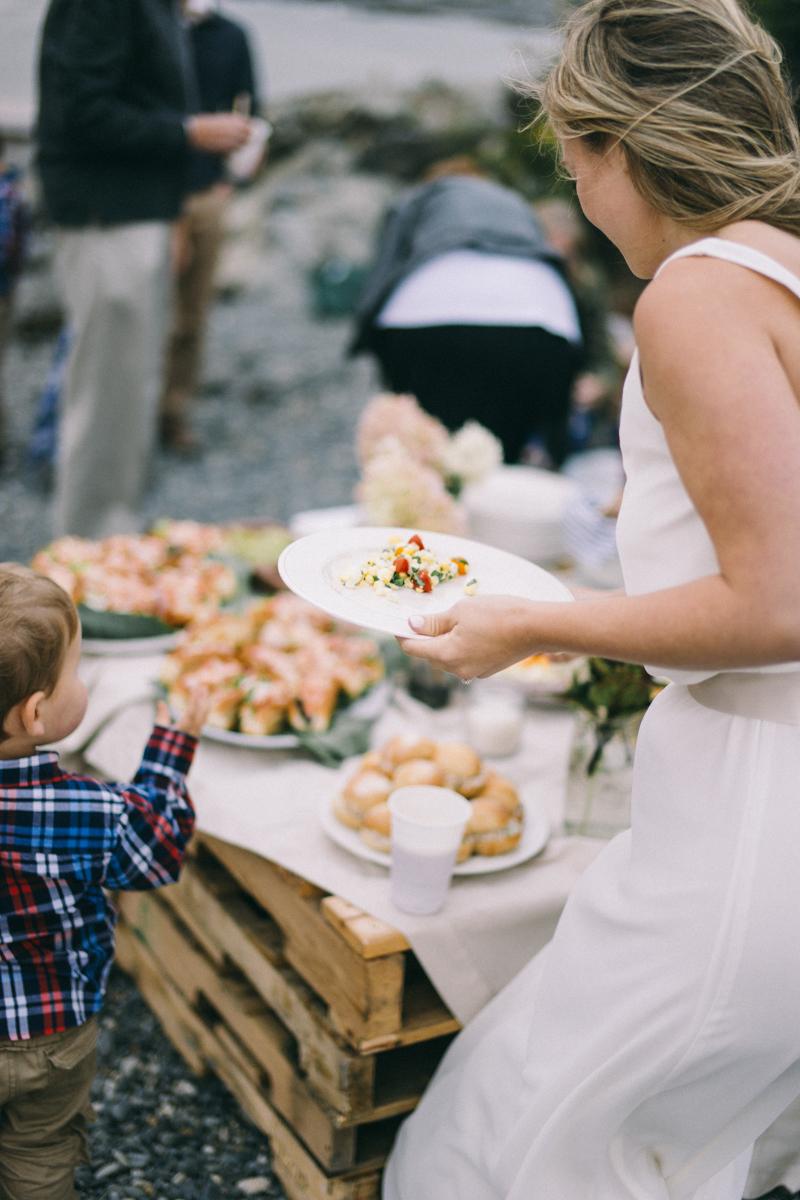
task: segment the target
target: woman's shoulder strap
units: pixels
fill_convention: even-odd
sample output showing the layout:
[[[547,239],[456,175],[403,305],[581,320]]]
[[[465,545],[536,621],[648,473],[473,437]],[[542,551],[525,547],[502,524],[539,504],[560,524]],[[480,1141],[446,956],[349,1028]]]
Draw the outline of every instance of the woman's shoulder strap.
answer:
[[[784,286],[800,299],[800,278],[769,255],[748,245],[717,237],[708,237],[681,248],[665,259],[658,269],[656,275],[670,262],[686,257],[712,257],[728,261],[767,277]]]

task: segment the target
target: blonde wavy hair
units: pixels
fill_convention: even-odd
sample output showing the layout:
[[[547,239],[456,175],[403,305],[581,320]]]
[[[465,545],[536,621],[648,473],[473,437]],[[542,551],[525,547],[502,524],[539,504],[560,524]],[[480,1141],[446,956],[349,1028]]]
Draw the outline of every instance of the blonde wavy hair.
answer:
[[[648,204],[676,221],[710,234],[733,222],[752,218],[800,235],[800,138],[781,69],[781,53],[775,41],[746,15],[735,0],[590,0],[567,21],[562,56],[543,83],[524,86],[523,91],[537,98],[556,135],[562,139],[584,138],[595,151],[622,145],[634,185]]]

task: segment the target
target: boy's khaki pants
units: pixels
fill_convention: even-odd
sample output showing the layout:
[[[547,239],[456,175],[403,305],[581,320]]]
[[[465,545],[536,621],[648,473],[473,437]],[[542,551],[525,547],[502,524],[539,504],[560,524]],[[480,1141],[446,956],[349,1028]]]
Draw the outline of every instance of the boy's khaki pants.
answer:
[[[63,1032],[15,1042],[0,1042],[0,1200],[76,1200],[73,1178],[75,1165],[89,1162],[86,1123],[93,1115],[89,1097],[96,1066],[97,1020],[94,1016],[82,1025]]]

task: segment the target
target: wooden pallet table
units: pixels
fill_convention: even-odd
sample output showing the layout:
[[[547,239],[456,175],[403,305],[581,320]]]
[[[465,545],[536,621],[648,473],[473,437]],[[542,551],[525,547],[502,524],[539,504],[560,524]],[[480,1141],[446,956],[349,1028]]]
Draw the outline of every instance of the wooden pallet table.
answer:
[[[117,961],[134,979],[175,1046],[198,1074],[213,1069],[271,1141],[275,1169],[290,1200],[378,1200],[382,1167],[403,1116],[413,1109],[459,1025],[432,987],[401,933],[259,856],[205,835],[197,836],[179,884],[153,893],[120,893]]]

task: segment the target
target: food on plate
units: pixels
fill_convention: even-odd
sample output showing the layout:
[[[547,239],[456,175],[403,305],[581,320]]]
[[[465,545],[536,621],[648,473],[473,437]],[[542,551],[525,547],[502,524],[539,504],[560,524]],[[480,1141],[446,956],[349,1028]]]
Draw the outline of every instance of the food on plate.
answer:
[[[444,773],[444,785],[458,791],[470,800],[480,794],[488,776],[482,766],[480,756],[468,745],[460,743],[441,743],[436,748],[434,759]]]
[[[468,561],[460,557],[442,557],[425,547],[420,536],[414,533],[406,542],[400,535],[389,536],[388,546],[369,555],[360,566],[350,565],[340,572],[339,580],[346,588],[369,587],[378,595],[397,600],[392,594],[403,587],[421,593],[430,593],[441,583],[468,574]],[[477,586],[474,580],[470,580],[466,587]]]
[[[480,792],[481,799],[491,799],[502,803],[511,814],[520,814],[521,808],[518,794],[511,781],[493,771],[489,771],[485,782]]]
[[[393,774],[393,783],[396,788],[417,785],[445,786],[445,774],[441,767],[429,759],[410,759],[398,765]]]
[[[350,777],[333,803],[333,813],[341,823],[359,832],[366,845],[386,853],[390,850],[390,816],[387,802],[391,793],[401,787],[418,784],[445,786],[457,791],[471,802],[471,813],[457,859],[461,863],[473,854],[493,856],[510,852],[519,844],[523,827],[524,812],[517,790],[509,779],[492,770],[486,770],[479,755],[469,746],[459,743],[437,743],[413,734],[402,734],[393,738],[380,749],[364,755],[355,774]]]
[[[460,782],[475,776],[481,772],[481,758],[470,746],[460,743],[440,743],[435,747],[434,759],[448,775],[456,777]]]
[[[375,770],[385,775],[391,775],[391,766],[387,767],[379,751],[369,751],[363,757],[361,763],[361,770],[370,769]]]
[[[435,743],[425,738],[410,734],[399,734],[386,743],[378,753],[380,761],[387,765],[389,774],[397,764],[412,759],[432,759],[436,749]]]
[[[575,671],[582,668],[586,660],[578,657],[565,662],[553,662],[548,654],[536,654],[506,668],[499,675],[514,681],[529,691],[549,695],[559,694],[567,689],[572,681]]]
[[[178,646],[164,660],[161,678],[173,708],[182,712],[193,689],[201,684],[209,688],[212,698],[211,725],[253,736],[270,736],[288,727],[302,731],[325,732],[342,698],[355,699],[384,676],[384,664],[375,641],[341,631],[331,618],[289,592],[254,603],[245,613],[217,612],[195,621],[181,634]]]
[[[366,813],[361,829],[361,837],[370,848],[389,854],[391,849],[391,813],[387,802],[383,802],[376,805]]]
[[[471,802],[472,811],[467,823],[463,840],[456,861],[464,861],[474,853],[484,856],[494,856],[506,853],[514,849],[518,845],[522,830],[522,816],[511,815],[505,805],[496,800],[479,797]]]
[[[223,528],[226,550],[254,567],[276,564],[281,553],[293,539],[289,530],[284,526],[276,524],[258,525],[234,524]]]
[[[172,627],[184,626],[202,614],[214,611],[237,591],[237,577],[228,565],[208,556],[224,547],[224,539],[218,527],[201,525],[190,521],[164,521],[149,535],[114,535],[96,542],[71,536],[59,538],[37,553],[31,561],[32,568],[53,579],[69,594],[75,603],[96,611],[152,616]]]
[[[336,803],[336,815],[340,821],[352,828],[359,829],[363,823],[366,813],[377,804],[385,803],[394,788],[394,784],[381,773],[367,770],[358,772],[346,785]]]

